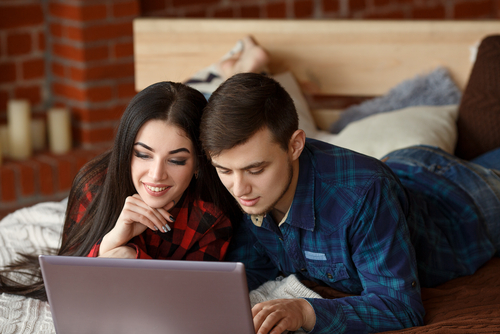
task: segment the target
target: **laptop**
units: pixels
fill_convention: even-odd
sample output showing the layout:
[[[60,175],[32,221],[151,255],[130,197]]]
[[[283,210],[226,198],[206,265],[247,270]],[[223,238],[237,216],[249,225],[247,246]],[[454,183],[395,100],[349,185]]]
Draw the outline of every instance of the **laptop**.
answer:
[[[56,334],[136,334],[140,333],[157,334],[228,333],[255,334],[252,318],[244,265],[240,263],[230,262],[212,262],[94,258],[40,255],[39,260],[55,327]]]

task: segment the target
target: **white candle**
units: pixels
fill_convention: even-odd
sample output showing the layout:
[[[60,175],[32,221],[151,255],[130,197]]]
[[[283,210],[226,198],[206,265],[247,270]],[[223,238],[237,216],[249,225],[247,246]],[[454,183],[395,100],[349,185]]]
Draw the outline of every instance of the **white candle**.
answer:
[[[2,150],[1,154],[5,159],[5,157],[9,157],[9,138],[8,125],[1,125],[0,128],[0,141],[2,146]]]
[[[23,160],[29,158],[32,154],[31,129],[30,123],[31,113],[30,105],[28,100],[9,100],[7,104],[7,114],[9,133],[9,157],[16,160]]]
[[[71,115],[69,111],[65,108],[53,108],[48,111],[48,128],[49,146],[52,153],[58,154],[62,154],[70,150],[72,145],[71,128]]]
[[[42,119],[33,119],[31,122],[32,142],[32,146],[35,151],[41,150],[45,149],[46,145],[46,134],[45,121]]]

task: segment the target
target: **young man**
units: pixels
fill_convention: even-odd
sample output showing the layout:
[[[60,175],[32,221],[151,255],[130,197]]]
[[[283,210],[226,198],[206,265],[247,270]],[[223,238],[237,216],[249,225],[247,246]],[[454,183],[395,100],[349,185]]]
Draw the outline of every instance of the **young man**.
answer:
[[[423,324],[424,311],[420,294],[420,286],[433,286],[462,275],[472,274],[496,252],[489,231],[499,224],[495,221],[500,213],[500,179],[495,172],[457,159],[436,148],[415,147],[393,152],[381,161],[335,146],[305,138],[305,133],[298,128],[298,118],[292,99],[276,81],[260,74],[245,73],[232,76],[214,92],[210,99],[202,120],[201,139],[222,182],[247,214],[233,239],[233,247],[225,260],[243,262],[246,266],[250,290],[278,276],[292,274],[352,295],[335,299],[279,299],[257,304],[253,309],[255,329],[261,334],[293,331],[300,328],[313,333],[375,332],[399,329]],[[499,149],[492,154],[500,156]]]

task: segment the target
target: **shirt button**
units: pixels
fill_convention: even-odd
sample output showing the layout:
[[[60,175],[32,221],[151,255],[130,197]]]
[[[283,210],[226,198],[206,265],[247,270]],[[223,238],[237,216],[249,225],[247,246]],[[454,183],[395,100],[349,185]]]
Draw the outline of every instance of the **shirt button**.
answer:
[[[283,240],[280,236],[279,239],[279,240],[283,242]]]
[[[416,287],[417,283],[416,285],[416,281],[413,281],[411,284],[412,287]]]
[[[300,271],[304,272],[308,270],[306,268],[302,268],[301,267]]]
[[[333,275],[331,273],[327,273],[327,277],[330,279],[333,279]]]

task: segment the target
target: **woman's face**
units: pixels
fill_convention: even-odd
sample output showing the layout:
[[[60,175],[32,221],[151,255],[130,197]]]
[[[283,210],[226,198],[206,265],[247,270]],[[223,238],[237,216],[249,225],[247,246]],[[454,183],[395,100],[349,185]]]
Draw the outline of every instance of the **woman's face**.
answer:
[[[150,120],[144,124],[136,136],[133,149],[134,151],[131,164],[131,172],[134,185],[138,193],[146,204],[153,208],[163,207],[172,202],[178,203],[181,197],[188,186],[194,174],[196,167],[196,157],[194,147],[192,142],[183,130],[165,121],[157,120]]]

